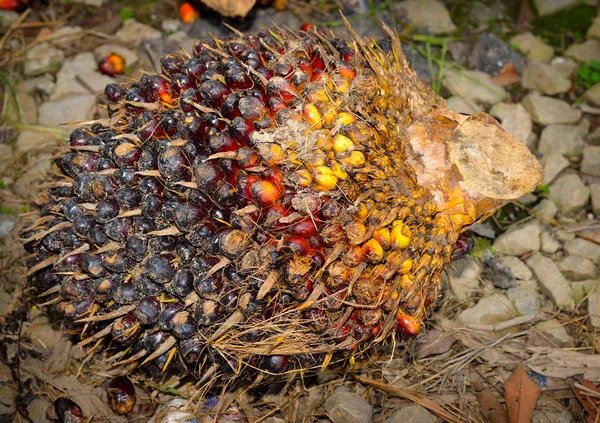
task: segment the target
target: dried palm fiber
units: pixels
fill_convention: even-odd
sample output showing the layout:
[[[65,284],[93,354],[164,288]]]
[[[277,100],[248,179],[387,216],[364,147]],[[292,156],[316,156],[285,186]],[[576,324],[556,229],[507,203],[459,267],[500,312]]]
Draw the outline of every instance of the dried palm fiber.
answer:
[[[462,232],[506,203],[531,191],[541,179],[541,167],[525,147],[485,114],[468,117],[445,110],[441,100],[419,82],[402,53],[398,37],[390,31],[390,39],[376,44],[354,36],[347,40],[312,31],[306,33],[267,31],[253,36],[235,32],[228,39],[198,42],[192,58],[172,54],[162,59],[162,75],[146,75],[128,87],[112,84],[106,87],[110,119],[72,132],[69,145],[56,159],[60,171],[44,187],[37,202],[42,217],[22,232],[24,243],[35,258],[29,263],[29,283],[46,293],[57,315],[77,327],[85,326],[84,343],[105,337],[124,352],[120,360],[137,361],[155,375],[174,365],[191,374],[239,375],[252,368],[274,373],[321,366],[323,361],[342,360],[392,338],[403,339],[416,336],[439,294],[441,275]]]

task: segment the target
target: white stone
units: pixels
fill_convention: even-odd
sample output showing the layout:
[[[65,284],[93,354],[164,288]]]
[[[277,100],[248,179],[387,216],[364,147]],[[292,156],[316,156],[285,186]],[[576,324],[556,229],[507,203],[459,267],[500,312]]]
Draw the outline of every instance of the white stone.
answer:
[[[506,90],[493,82],[490,76],[485,73],[478,71],[468,71],[464,70],[459,73],[450,69],[445,69],[443,83],[450,91],[453,94],[468,100],[483,104],[494,104],[500,102],[509,96]]]
[[[577,303],[581,302],[586,297],[592,292],[597,290],[598,285],[600,281],[596,279],[594,280],[588,280],[571,282],[574,298]]]
[[[539,254],[535,254],[528,259],[527,263],[533,272],[537,279],[543,292],[550,297],[550,298],[558,308],[570,311],[574,310],[575,304],[570,284],[560,272],[555,263],[550,259]]]
[[[161,22],[161,28],[166,32],[170,32],[172,33],[178,31],[181,26],[181,21],[180,21],[176,19],[166,19]]]
[[[589,187],[591,195],[592,208],[592,212],[598,217],[600,217],[600,183],[594,183],[596,184],[591,184]]]
[[[14,153],[16,157],[40,151],[48,151],[52,148],[64,144],[60,137],[50,134],[37,131],[27,130],[21,130],[14,145]]]
[[[570,164],[569,160],[564,157],[560,152],[552,152],[548,155],[543,157],[542,163],[544,170],[544,175],[542,183],[547,185],[551,183],[563,170],[567,168]]]
[[[589,188],[584,185],[580,177],[574,173],[569,173],[561,176],[550,185],[550,198],[559,208],[563,214],[570,214],[578,212],[585,208],[589,200],[590,195]]]
[[[583,97],[586,102],[594,106],[600,106],[600,83],[596,83],[584,93]]]
[[[61,100],[46,102],[41,105],[39,109],[39,115],[38,120],[41,125],[58,125],[66,123],[87,121],[93,119],[93,112],[92,108],[96,100],[96,96],[89,94],[86,94],[69,97]]]
[[[140,45],[145,40],[156,39],[161,37],[161,32],[147,25],[138,22],[132,18],[126,20],[123,24],[122,28],[115,34],[122,42],[131,44],[136,47]]]
[[[63,58],[64,58],[64,52],[46,42],[44,42],[33,46],[26,51],[25,56],[24,72],[26,76],[35,76],[50,71],[55,71],[59,69]]]
[[[595,291],[589,295],[587,300],[588,306],[587,311],[588,309],[589,321],[588,319],[589,324],[593,327],[598,327],[600,320],[600,299],[599,292]]]
[[[528,267],[523,261],[516,257],[512,256],[501,256],[500,259],[510,268],[513,275],[515,279],[522,280],[530,280],[532,277],[532,273]]]
[[[440,2],[436,0],[405,0],[395,5],[394,8],[398,13],[403,13],[410,22],[417,27],[428,28],[434,34],[450,33],[455,31],[456,27],[452,21],[449,13],[445,6]]]
[[[372,415],[372,406],[366,400],[356,393],[348,392],[339,389],[328,397],[323,406],[324,409],[333,423],[370,423]]]
[[[555,203],[548,199],[542,199],[539,204],[535,206],[532,210],[538,215],[543,218],[548,219],[554,219],[554,218],[558,212],[558,208]]]
[[[583,157],[582,161],[580,165],[580,169],[583,173],[595,176],[600,176],[600,146],[586,146],[583,151]]]
[[[532,92],[523,99],[522,104],[531,116],[533,121],[542,125],[559,124],[575,124],[581,119],[582,111],[573,107],[565,101],[541,95],[537,92]]]
[[[102,74],[98,71],[96,62],[92,53],[86,52],[77,55],[71,59],[65,61],[60,71],[57,76],[56,89],[50,100],[57,100],[74,95],[89,94],[97,95],[103,92],[106,85],[115,82],[112,78]]]
[[[565,245],[566,252],[570,255],[577,255],[581,256],[586,257],[593,261],[596,265],[600,265],[600,245],[590,241],[580,238],[574,238]]]
[[[521,104],[498,103],[491,107],[489,114],[501,120],[501,126],[508,132],[523,143],[527,144],[528,138],[532,132],[532,121],[530,115]]]
[[[497,253],[516,256],[539,251],[540,247],[540,233],[541,231],[539,221],[533,220],[520,225],[514,226],[501,235],[495,240],[493,245]]]
[[[566,78],[552,66],[550,64],[539,61],[530,61],[524,71],[522,79],[522,86],[529,89],[538,91],[544,94],[551,95],[566,93],[571,87],[571,81]]]
[[[554,51],[552,47],[542,41],[540,37],[534,35],[530,32],[526,32],[512,37],[510,40],[510,45],[515,45],[520,52],[527,56],[528,59],[533,60],[547,61],[551,60],[554,55]]]
[[[518,282],[518,286],[513,288],[509,288],[506,292],[508,298],[512,303],[516,310],[522,315],[527,315],[539,311],[540,305],[537,283],[535,280],[523,280]]]
[[[73,2],[90,6],[99,7],[103,6],[105,2],[105,0],[73,0]]]
[[[597,16],[592,23],[592,24],[588,30],[587,35],[586,33],[586,38],[590,39],[591,38],[600,38],[600,16]]]
[[[476,305],[461,312],[458,317],[459,321],[465,324],[493,324],[502,322],[515,317],[515,312],[510,301],[503,295],[498,294],[491,294],[493,295],[480,299]]]
[[[459,113],[469,115],[474,115],[478,113],[484,110],[476,103],[470,100],[467,100],[461,97],[456,96],[452,96],[445,101],[447,109]]]
[[[572,337],[568,335],[567,331],[561,323],[556,319],[549,319],[549,320],[541,322],[533,326],[535,331],[536,330],[543,334],[549,335],[553,337],[558,343],[559,347],[574,347],[574,341]]]
[[[551,61],[551,65],[562,75],[566,78],[571,78],[580,66],[577,62],[569,58],[561,57],[556,57]]]
[[[542,130],[538,149],[541,154],[545,156],[553,153],[555,154],[559,153],[568,156],[577,156],[582,154],[584,143],[579,130],[578,126],[573,125],[555,124],[550,124]]]
[[[480,278],[482,271],[481,265],[479,263],[474,257],[468,255],[462,259],[453,261],[448,268],[448,282],[454,295],[455,295],[458,300],[463,301],[473,295],[479,287],[480,283]]]
[[[592,61],[600,61],[600,41],[595,39],[589,39],[579,44],[574,44],[567,48],[565,52],[565,56],[569,57],[577,61],[582,63],[586,63]]]
[[[550,254],[552,254],[559,250],[561,246],[560,242],[554,238],[552,234],[548,231],[544,231],[540,237],[541,251]]]
[[[598,266],[588,258],[575,255],[570,255],[557,262],[557,266],[566,278],[572,281],[576,281],[592,279],[597,279],[599,274],[598,271]]]
[[[574,6],[580,2],[577,0],[534,0],[537,11],[540,16],[550,15],[560,10]]]
[[[425,408],[417,404],[411,404],[403,407],[394,411],[390,417],[384,423],[437,423],[438,421],[437,417],[431,413]]]

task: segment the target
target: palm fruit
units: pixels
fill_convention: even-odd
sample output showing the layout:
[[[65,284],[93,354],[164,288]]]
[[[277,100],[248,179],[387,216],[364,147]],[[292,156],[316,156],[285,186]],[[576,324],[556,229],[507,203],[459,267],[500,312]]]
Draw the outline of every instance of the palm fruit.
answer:
[[[420,83],[404,58],[396,35],[378,45],[355,36],[344,40],[310,30],[301,33],[265,32],[253,36],[236,32],[227,39],[198,42],[191,57],[175,54],[163,58],[161,75],[148,74],[129,86],[111,84],[106,87],[109,118],[71,133],[69,145],[56,159],[56,178],[45,184],[37,202],[41,217],[21,232],[26,249],[33,255],[27,275],[31,286],[38,288],[63,321],[83,329],[83,345],[105,340],[122,351],[118,362],[139,364],[154,376],[173,366],[200,377],[230,378],[262,371],[270,375],[324,366],[359,354],[377,344],[416,337],[439,294],[442,270],[450,260],[469,248],[469,242],[461,235],[470,225],[490,215],[502,205],[531,191],[541,179],[541,167],[527,149],[487,115],[462,116],[444,109],[442,100]]]

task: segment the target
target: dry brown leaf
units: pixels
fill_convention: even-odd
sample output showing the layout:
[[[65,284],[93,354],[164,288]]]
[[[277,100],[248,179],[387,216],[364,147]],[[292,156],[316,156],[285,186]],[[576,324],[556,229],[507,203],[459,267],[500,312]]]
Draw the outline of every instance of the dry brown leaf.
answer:
[[[476,382],[475,387],[477,398],[479,404],[480,410],[485,418],[491,423],[508,423],[508,417],[506,409],[504,407],[496,397],[489,389],[485,388],[481,382]]]
[[[514,64],[509,62],[505,65],[497,75],[491,78],[494,83],[501,86],[507,86],[512,84],[518,82],[521,78]]]
[[[528,368],[542,375],[564,379],[576,375],[583,375],[584,378],[593,382],[600,382],[600,356],[581,353],[574,351],[566,351],[558,348],[538,347],[529,347],[527,350],[533,354],[532,358],[528,360]]]
[[[522,365],[518,364],[510,378],[504,383],[505,393],[505,400],[508,411],[509,423],[529,423],[532,419],[537,401],[542,389],[529,379]]]
[[[236,0],[200,0],[205,4],[212,9],[224,16],[231,17],[245,17],[252,8],[256,2],[256,0],[242,0],[244,1]]]
[[[442,354],[448,351],[456,341],[456,338],[434,329],[427,332],[414,343],[414,355],[419,359],[434,355]]]
[[[585,391],[574,386],[573,385],[572,389],[575,395],[582,406],[588,414],[588,422],[596,422],[598,419],[598,406],[596,405],[600,400],[591,396]],[[584,378],[579,381],[579,383],[590,390],[599,394],[600,396],[600,390],[590,381]]]

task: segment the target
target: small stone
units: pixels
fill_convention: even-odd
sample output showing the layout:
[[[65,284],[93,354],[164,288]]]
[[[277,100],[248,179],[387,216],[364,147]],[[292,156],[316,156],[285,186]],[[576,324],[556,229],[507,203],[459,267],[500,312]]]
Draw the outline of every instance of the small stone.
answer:
[[[166,32],[170,32],[172,33],[178,31],[181,25],[180,21],[176,19],[166,19],[161,22],[161,28]]]
[[[445,69],[443,83],[449,89],[452,94],[459,96],[465,99],[484,104],[494,104],[500,102],[508,97],[508,93],[501,87],[496,84],[491,80],[490,76],[485,73],[478,71],[462,71],[459,73],[449,69]]]
[[[543,42],[541,38],[532,34],[530,31],[525,33],[516,35],[510,39],[510,44],[516,46],[518,50],[525,55],[528,59],[532,60],[547,61],[551,60],[554,55],[554,51],[552,47]]]
[[[481,223],[476,223],[472,225],[469,229],[469,231],[477,235],[487,238],[492,239],[496,239],[496,232],[492,224],[488,222]]]
[[[18,20],[20,15],[17,12],[8,10],[0,9],[0,28],[2,28],[6,29],[12,25],[12,24]]]
[[[600,106],[600,83],[597,83],[594,85],[585,92],[583,96],[584,100],[590,104],[596,106]]]
[[[470,100],[467,100],[457,96],[452,96],[446,100],[446,108],[454,112],[469,115],[474,115],[484,110],[476,103]]]
[[[516,200],[519,203],[525,206],[530,206],[536,203],[538,199],[536,195],[532,193],[529,193],[525,195]]]
[[[578,212],[585,208],[589,200],[590,194],[589,188],[584,185],[579,175],[572,173],[570,173],[560,176],[560,177],[550,185],[550,200],[557,204],[561,212],[568,215]]]
[[[50,74],[46,74],[37,77],[29,78],[23,81],[19,87],[20,91],[33,95],[39,95],[45,98],[49,97],[53,92],[55,88],[54,80]]]
[[[117,44],[104,44],[94,49],[94,55],[96,62],[104,58],[112,53],[116,53],[124,58],[126,66],[131,66],[139,61],[139,56],[133,51]]]
[[[529,89],[541,92],[542,94],[553,95],[567,92],[571,86],[571,82],[553,67],[550,64],[539,61],[530,61],[524,71],[522,81],[522,86]]]
[[[53,148],[63,144],[64,141],[59,137],[51,134],[28,130],[21,130],[14,145],[14,153],[17,158],[24,155],[41,151],[49,151]]]
[[[465,324],[493,324],[503,322],[512,318],[515,317],[515,312],[509,300],[504,295],[498,294],[491,294],[493,295],[480,299],[476,305],[461,312],[458,317],[459,321]]]
[[[586,38],[590,39],[591,38],[600,38],[600,16],[597,16],[592,23],[592,25],[590,26],[586,35]]]
[[[560,242],[554,238],[554,237],[549,231],[545,231],[541,234],[540,239],[541,247],[541,251],[549,254],[553,254],[559,250],[561,246]]]
[[[46,102],[41,105],[39,109],[39,115],[38,120],[41,125],[58,125],[70,122],[90,121],[93,117],[92,107],[95,103],[96,97],[90,94],[82,94],[55,101]]]
[[[540,142],[538,148],[539,152],[543,155],[547,155],[553,153],[559,153],[568,156],[577,156],[582,154],[584,144],[578,126],[573,125],[555,124],[551,124],[544,128],[541,133]]]
[[[23,91],[18,90],[14,98],[18,105],[18,110],[12,97],[6,103],[4,114],[7,120],[32,124],[37,123],[37,104],[35,98],[31,95]]]
[[[516,138],[526,144],[529,136],[532,132],[532,123],[530,115],[521,104],[498,103],[491,107],[489,114],[501,120],[502,127]]]
[[[126,20],[123,24],[122,28],[115,34],[122,42],[130,44],[136,47],[140,45],[145,40],[157,39],[161,37],[161,32],[149,26],[138,22],[132,18]]]
[[[67,60],[63,65],[57,76],[56,88],[54,94],[49,98],[52,100],[57,100],[76,95],[92,94],[96,95],[103,92],[106,85],[115,82],[112,78],[102,74],[98,71],[96,62],[92,53],[86,52],[77,55],[71,59]]]
[[[600,145],[600,126],[593,131],[589,133],[586,139],[587,142],[592,145]]]
[[[587,309],[589,317],[588,323],[593,327],[598,327],[600,320],[600,309],[599,305],[600,299],[599,294],[597,291],[590,294],[587,301],[588,305]]]
[[[583,150],[583,158],[580,165],[580,169],[583,173],[595,176],[600,176],[600,146],[586,146]]]
[[[485,278],[493,283],[496,288],[505,289],[511,288],[517,286],[517,281],[512,273],[511,268],[502,261],[499,256],[492,253],[487,249],[484,253],[482,261],[483,267],[483,274]]]
[[[179,47],[185,51],[193,51],[194,45],[196,40],[188,36],[187,32],[183,31],[178,31],[168,36],[166,39],[174,43]]]
[[[519,281],[518,286],[507,290],[507,296],[521,316],[535,313],[540,310],[537,282],[534,280],[524,280]]]
[[[25,57],[24,72],[26,76],[34,76],[48,72],[53,73],[59,69],[64,56],[64,52],[44,41],[43,43],[37,44],[26,50]]]
[[[520,225],[514,226],[498,237],[493,244],[496,251],[501,254],[516,256],[539,251],[540,247],[540,226],[539,221],[533,220]]]
[[[323,408],[333,423],[367,423],[371,422],[372,412],[372,406],[358,394],[341,390],[337,390],[325,401]]]
[[[527,264],[530,267],[537,279],[543,292],[551,299],[558,308],[569,311],[574,310],[575,305],[570,284],[560,272],[555,263],[550,259],[539,254],[535,254],[528,259]]]
[[[412,404],[396,410],[393,413],[384,423],[437,423],[437,418],[434,414],[430,413],[427,409],[417,404]]]
[[[556,263],[558,268],[566,278],[573,281],[577,281],[597,278],[599,274],[598,267],[589,259],[581,256],[571,255]]]
[[[554,151],[543,157],[541,161],[544,169],[544,175],[543,179],[542,184],[548,185],[565,169],[569,167],[570,161],[560,152]]]
[[[591,125],[590,121],[586,118],[584,118],[579,122],[578,127],[579,131],[582,138],[586,138],[590,131]]]
[[[8,213],[3,213],[1,214],[0,215],[0,236],[7,236],[14,228],[16,224],[16,216],[12,214]]]
[[[571,282],[574,298],[577,303],[581,302],[584,298],[588,296],[590,292],[597,290],[598,285],[600,281],[597,279],[593,280],[588,280]]]
[[[575,239],[576,235],[573,233],[561,228],[556,228],[555,230],[555,234],[558,239],[563,243],[566,243],[571,241]]]
[[[509,267],[514,277],[519,280],[529,280],[532,278],[532,274],[530,270],[526,264],[518,258],[513,256],[500,256],[500,258],[505,265]]]
[[[51,168],[51,159],[54,154],[48,153],[36,154],[32,163],[29,163],[27,169],[20,178],[17,179],[12,186],[12,190],[16,196],[22,199],[31,201],[36,197],[37,193],[36,186],[43,180],[47,180],[48,174]]]
[[[512,64],[516,68],[517,72],[522,73],[526,65],[525,59],[511,47],[509,43],[488,32],[484,32],[477,40],[474,46],[470,59],[470,63],[473,69],[484,72],[490,75],[497,75],[508,63]]]
[[[537,11],[540,16],[550,15],[560,10],[568,8],[576,5],[580,2],[577,0],[534,0]]]
[[[482,271],[481,265],[479,263],[474,257],[468,255],[459,260],[454,260],[448,268],[448,282],[454,295],[455,295],[458,300],[463,301],[468,298],[470,298],[479,287],[480,283],[479,277],[480,278]]]
[[[552,337],[551,341],[557,341],[553,343],[562,348],[574,347],[574,341],[572,337],[568,335],[567,331],[561,323],[556,319],[550,319],[548,320],[534,325],[534,329],[540,332],[541,334]]]
[[[556,57],[551,61],[551,65],[562,75],[566,78],[571,78],[579,68],[579,64],[573,60],[568,58],[562,57]]]
[[[452,21],[449,13],[445,6],[440,2],[436,0],[406,0],[398,3],[393,6],[396,13],[406,18],[415,26],[419,28],[427,28],[433,35],[453,32],[457,29]]]
[[[580,238],[574,238],[565,245],[565,251],[570,255],[577,255],[585,257],[593,261],[596,265],[600,265],[600,245],[584,239]]]
[[[581,119],[582,111],[573,107],[565,101],[541,95],[536,92],[532,92],[523,99],[522,104],[531,116],[533,121],[542,125],[559,124],[572,124],[576,123]]]
[[[103,6],[105,2],[105,0],[73,0],[73,2],[90,6],[99,7]]]
[[[567,48],[565,52],[565,56],[569,57],[581,63],[586,63],[592,61],[600,61],[600,41],[593,39],[589,39],[579,44],[574,44]]]
[[[535,206],[532,210],[538,215],[542,218],[548,219],[550,220],[554,218],[558,212],[558,208],[555,203],[548,199],[542,199],[539,204]]]
[[[597,217],[600,217],[600,183],[594,183],[596,184],[591,184],[589,187],[591,193],[592,211]]]

